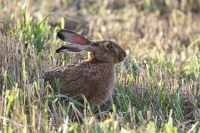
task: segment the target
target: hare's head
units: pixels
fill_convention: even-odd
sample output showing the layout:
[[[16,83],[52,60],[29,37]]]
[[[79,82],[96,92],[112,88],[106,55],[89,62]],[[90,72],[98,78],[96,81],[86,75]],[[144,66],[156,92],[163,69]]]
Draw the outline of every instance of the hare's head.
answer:
[[[64,30],[64,29],[58,31],[57,36],[62,40],[70,43],[69,45],[60,47],[60,48],[56,50],[57,54],[59,52],[80,52],[86,50],[84,51],[89,51],[89,60],[97,62],[114,63],[114,64],[123,61],[126,56],[126,52],[117,44],[113,42],[108,40],[98,41],[91,41],[80,35],[73,32],[69,30]]]

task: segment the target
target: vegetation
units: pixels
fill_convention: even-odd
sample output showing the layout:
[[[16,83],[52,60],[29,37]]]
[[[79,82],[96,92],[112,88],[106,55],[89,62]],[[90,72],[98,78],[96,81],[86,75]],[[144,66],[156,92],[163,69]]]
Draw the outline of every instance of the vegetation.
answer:
[[[0,44],[1,44],[0,55],[0,132],[111,132],[165,132],[169,133],[174,132],[200,132],[200,36],[200,1],[196,0],[184,1],[163,0],[163,2],[147,0],[137,1],[130,0],[122,2],[120,0],[104,1],[85,0],[80,2],[77,0],[42,1],[26,0],[0,0]],[[102,106],[92,110],[89,106],[84,105],[85,109],[82,113],[77,102],[70,97],[64,96],[56,92],[50,92],[41,80],[30,85],[29,81],[43,72],[56,67],[71,64],[87,58],[87,53],[74,54],[70,53],[56,54],[55,50],[65,43],[56,38],[56,31],[63,28],[67,28],[75,31],[81,33],[91,39],[113,39],[126,50],[128,56],[123,63],[117,65],[116,74],[116,83],[115,90],[109,101]],[[65,97],[65,102],[61,101],[59,97]]]

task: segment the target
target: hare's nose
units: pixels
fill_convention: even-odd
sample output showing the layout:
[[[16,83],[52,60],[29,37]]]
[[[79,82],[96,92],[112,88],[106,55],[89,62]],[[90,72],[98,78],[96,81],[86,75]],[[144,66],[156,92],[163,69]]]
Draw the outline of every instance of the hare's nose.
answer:
[[[126,57],[126,52],[124,50],[124,57]]]

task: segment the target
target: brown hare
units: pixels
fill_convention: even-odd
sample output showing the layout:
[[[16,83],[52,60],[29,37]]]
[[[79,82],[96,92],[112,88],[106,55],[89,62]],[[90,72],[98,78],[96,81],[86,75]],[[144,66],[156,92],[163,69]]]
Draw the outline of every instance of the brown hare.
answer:
[[[56,85],[55,78],[60,78],[60,93],[65,94],[71,97],[79,94],[83,94],[87,99],[91,106],[99,105],[104,102],[108,100],[113,91],[115,82],[115,64],[119,63],[119,62],[123,61],[126,56],[126,52],[117,44],[111,41],[107,40],[97,41],[93,41],[89,40],[82,36],[72,31],[66,29],[62,29],[57,32],[57,36],[62,40],[71,44],[63,46],[56,50],[57,53],[62,52],[75,52],[88,51],[88,59],[81,62],[75,65],[71,65],[62,67],[58,67],[52,70],[47,71],[42,74],[40,78],[44,79],[45,83],[49,82],[49,83],[56,92]]]

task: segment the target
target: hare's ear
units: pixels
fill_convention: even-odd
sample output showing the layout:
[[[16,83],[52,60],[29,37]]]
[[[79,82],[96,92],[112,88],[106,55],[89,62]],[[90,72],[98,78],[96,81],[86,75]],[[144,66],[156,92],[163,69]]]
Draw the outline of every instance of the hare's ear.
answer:
[[[84,50],[83,48],[82,50],[82,48],[75,45],[71,45],[73,44],[67,46],[63,46],[57,49],[56,52],[56,53],[65,52],[80,52]]]
[[[72,31],[66,29],[62,29],[57,32],[57,36],[62,40],[73,44],[90,44],[91,42],[91,41],[80,35]]]

